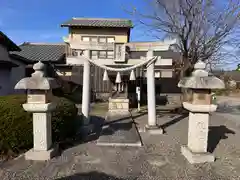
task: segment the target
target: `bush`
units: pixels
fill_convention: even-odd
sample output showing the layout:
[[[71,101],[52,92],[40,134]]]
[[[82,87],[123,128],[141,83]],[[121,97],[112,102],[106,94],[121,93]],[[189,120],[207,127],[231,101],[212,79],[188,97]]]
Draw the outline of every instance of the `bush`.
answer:
[[[23,110],[22,104],[26,102],[26,95],[12,95],[8,96],[1,96],[0,99],[0,153],[5,155],[16,154],[23,151],[30,149],[33,145],[33,134],[32,113],[27,112]],[[77,110],[74,104],[64,98],[60,98],[54,97],[54,101],[57,102],[57,106],[56,110],[52,114],[52,137],[54,142],[62,141],[67,138],[70,138],[74,136],[76,131],[76,124],[75,117],[76,119]]]

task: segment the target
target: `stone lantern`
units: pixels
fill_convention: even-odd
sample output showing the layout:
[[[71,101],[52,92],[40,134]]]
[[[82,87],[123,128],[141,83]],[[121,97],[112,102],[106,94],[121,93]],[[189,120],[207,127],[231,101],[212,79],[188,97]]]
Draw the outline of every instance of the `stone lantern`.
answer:
[[[31,77],[27,77],[22,79],[16,84],[15,89],[24,89],[28,91],[27,102],[23,106],[24,110],[28,111],[33,113],[33,128],[34,144],[32,149],[25,153],[25,159],[30,160],[48,160],[55,156],[57,149],[56,147],[53,147],[52,143],[51,112],[56,109],[56,104],[52,102],[52,89],[59,87],[55,79],[46,77],[45,70],[45,66],[41,61],[33,65],[34,72]]]
[[[191,164],[195,163],[199,163],[212,162],[215,160],[214,155],[208,152],[207,153],[208,139],[209,113],[216,111],[218,105],[212,104],[211,90],[216,89],[224,89],[225,87],[224,82],[216,77],[208,74],[209,73],[205,70],[206,64],[200,61],[195,64],[193,73],[191,77],[183,78],[178,84],[179,87],[190,89],[192,92],[192,96],[188,102],[183,102],[183,107],[189,111],[188,136],[188,142],[187,146],[181,146],[181,152]]]

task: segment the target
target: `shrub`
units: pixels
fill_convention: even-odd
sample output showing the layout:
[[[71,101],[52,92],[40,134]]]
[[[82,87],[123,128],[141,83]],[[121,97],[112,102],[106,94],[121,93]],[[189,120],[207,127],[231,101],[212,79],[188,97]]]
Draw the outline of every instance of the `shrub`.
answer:
[[[0,99],[0,153],[9,155],[13,153],[15,154],[25,150],[30,149],[33,145],[33,134],[32,113],[27,112],[23,110],[22,104],[26,102],[26,95],[11,95],[9,96],[1,96]],[[52,137],[54,142],[58,141],[62,141],[67,138],[70,138],[74,136],[76,131],[75,119],[77,112],[75,105],[69,101],[63,98],[54,97],[54,101],[57,102],[57,106],[56,110],[52,114]]]
[[[56,112],[55,110],[52,114],[52,123],[53,137],[53,141],[56,142],[63,141],[67,138],[71,138],[72,137],[76,134],[77,128],[78,127],[76,123],[77,109],[74,103],[64,98],[57,98],[56,96],[55,101],[57,104]]]

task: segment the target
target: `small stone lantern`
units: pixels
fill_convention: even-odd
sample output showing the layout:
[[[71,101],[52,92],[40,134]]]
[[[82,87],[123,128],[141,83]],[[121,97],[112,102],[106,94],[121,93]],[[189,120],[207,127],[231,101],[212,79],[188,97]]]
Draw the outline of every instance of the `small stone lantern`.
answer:
[[[187,146],[181,146],[181,152],[191,164],[198,163],[212,162],[215,160],[214,155],[207,152],[208,140],[209,113],[216,111],[218,105],[212,104],[212,99],[211,90],[216,89],[224,89],[225,87],[224,82],[216,77],[208,74],[209,73],[205,70],[206,64],[200,61],[195,64],[193,73],[191,77],[183,78],[178,84],[179,87],[190,89],[192,92],[192,98],[187,102],[183,102],[183,107],[189,111],[188,136],[188,142]]]
[[[55,103],[51,102],[52,100],[52,89],[59,87],[55,79],[46,77],[45,70],[45,66],[41,61],[33,65],[34,72],[31,77],[27,77],[22,79],[16,84],[15,89],[24,89],[28,91],[27,103],[23,104],[24,111],[25,110],[33,113],[33,128],[34,144],[32,149],[25,153],[25,159],[30,160],[48,160],[55,156],[57,151],[57,147],[53,147],[52,142],[51,113],[56,107]]]

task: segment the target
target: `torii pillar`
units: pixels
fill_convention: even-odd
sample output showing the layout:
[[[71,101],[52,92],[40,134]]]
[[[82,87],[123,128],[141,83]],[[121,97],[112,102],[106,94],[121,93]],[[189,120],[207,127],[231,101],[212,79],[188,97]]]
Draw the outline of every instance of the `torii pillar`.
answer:
[[[156,112],[156,102],[155,83],[155,75],[154,68],[155,64],[154,62],[150,62],[147,66],[147,96],[148,114],[148,123],[145,128],[145,130],[149,132],[151,134],[163,134],[163,132],[162,128],[157,125]],[[153,58],[153,51],[151,50],[150,49],[147,53],[147,59],[149,59]]]
[[[82,116],[83,124],[84,126],[88,126],[90,121],[89,115],[90,109],[90,62],[88,60],[84,60],[83,77],[83,82],[82,99]],[[88,59],[90,56],[90,51],[88,50],[87,49],[84,53],[84,54]]]

